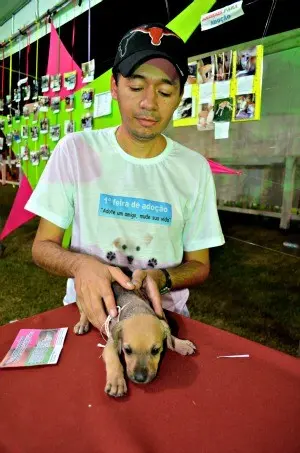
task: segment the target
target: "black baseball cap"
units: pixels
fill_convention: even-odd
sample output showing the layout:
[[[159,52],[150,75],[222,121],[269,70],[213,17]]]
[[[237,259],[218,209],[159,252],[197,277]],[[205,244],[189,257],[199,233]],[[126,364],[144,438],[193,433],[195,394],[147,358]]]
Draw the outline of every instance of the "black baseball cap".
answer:
[[[125,77],[129,77],[137,67],[152,58],[164,58],[171,62],[177,70],[180,80],[182,90],[188,76],[188,60],[184,41],[172,31],[161,24],[156,23],[142,25],[127,32],[119,43],[118,49],[113,68],[113,73],[115,76],[118,72]]]

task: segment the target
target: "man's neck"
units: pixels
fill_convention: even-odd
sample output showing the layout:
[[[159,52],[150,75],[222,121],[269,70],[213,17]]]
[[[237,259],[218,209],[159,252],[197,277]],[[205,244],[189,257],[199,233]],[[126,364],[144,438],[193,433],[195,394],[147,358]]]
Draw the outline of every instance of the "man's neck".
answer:
[[[139,140],[131,135],[126,131],[125,127],[121,125],[116,132],[116,138],[118,143],[125,152],[130,155],[134,157],[141,158],[152,158],[157,156],[162,153],[166,146],[166,140],[163,135],[159,135],[151,140]]]

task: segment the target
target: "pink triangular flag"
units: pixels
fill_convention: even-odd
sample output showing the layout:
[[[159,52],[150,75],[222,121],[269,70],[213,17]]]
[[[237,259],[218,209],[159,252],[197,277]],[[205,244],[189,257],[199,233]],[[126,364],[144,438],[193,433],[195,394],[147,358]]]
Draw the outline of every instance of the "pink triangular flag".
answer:
[[[61,90],[57,92],[54,92],[50,89],[48,92],[42,93],[46,96],[52,97],[55,96],[59,96],[63,99],[71,93],[78,90],[84,86],[82,82],[82,73],[81,69],[73,59],[63,44],[52,22],[51,25],[51,29],[49,51],[47,71],[47,75],[54,75],[60,73],[62,78],[61,81]],[[73,91],[68,91],[63,86],[63,75],[65,72],[76,71],[77,71],[76,83],[75,87]]]
[[[235,174],[239,175],[243,173],[241,171],[232,169],[222,165],[222,164],[219,163],[209,159],[207,159],[208,162],[213,173],[220,173]]]
[[[25,209],[24,208],[32,193],[33,192],[31,187],[26,176],[23,175],[21,182],[8,218],[0,236],[0,240],[4,239],[7,236],[16,229],[36,216]]]

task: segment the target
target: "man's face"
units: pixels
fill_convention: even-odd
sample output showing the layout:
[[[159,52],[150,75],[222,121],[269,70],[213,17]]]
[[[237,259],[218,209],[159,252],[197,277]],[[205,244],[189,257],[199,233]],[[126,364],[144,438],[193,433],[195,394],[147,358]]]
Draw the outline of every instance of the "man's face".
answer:
[[[130,77],[126,78],[119,74],[118,85],[112,77],[112,97],[118,101],[123,125],[131,136],[139,140],[147,141],[153,139],[161,133],[167,126],[181,99],[180,90],[180,83],[177,74],[174,78],[172,71],[164,71],[159,67],[148,62],[138,67]]]

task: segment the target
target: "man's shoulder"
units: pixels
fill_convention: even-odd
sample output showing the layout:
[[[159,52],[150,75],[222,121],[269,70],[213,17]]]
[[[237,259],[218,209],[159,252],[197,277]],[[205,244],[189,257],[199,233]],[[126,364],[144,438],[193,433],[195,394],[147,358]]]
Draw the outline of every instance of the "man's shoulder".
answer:
[[[105,143],[109,140],[111,135],[114,128],[104,128],[106,129],[101,129],[85,131],[79,131],[66,134],[59,142],[58,144],[61,149],[71,152],[77,150],[83,151],[83,148],[86,152],[88,150],[85,148],[91,148],[97,147],[98,150],[100,145]]]
[[[204,171],[210,171],[210,166],[207,159],[199,152],[195,150],[189,148],[171,139],[173,145],[173,149],[175,152],[176,157],[182,159],[185,165],[189,166],[189,167],[198,171],[201,169]]]

